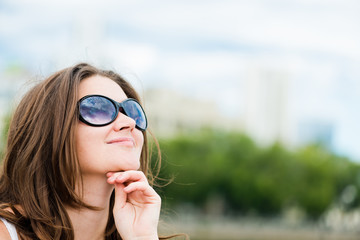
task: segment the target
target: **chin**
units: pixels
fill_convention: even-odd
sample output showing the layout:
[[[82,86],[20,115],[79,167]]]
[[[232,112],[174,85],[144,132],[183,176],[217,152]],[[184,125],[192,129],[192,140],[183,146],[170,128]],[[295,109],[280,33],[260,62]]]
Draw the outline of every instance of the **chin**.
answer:
[[[118,167],[123,171],[127,171],[134,170],[136,171],[140,169],[140,162],[138,159],[135,163],[135,161],[127,163],[126,165],[122,164],[123,165]]]
[[[140,156],[139,154],[135,154],[123,153],[121,154],[117,154],[110,157],[111,159],[108,160],[109,164],[111,161],[111,165],[113,169],[116,169],[124,171],[133,170],[138,170],[140,167]]]
[[[136,171],[140,169],[140,163],[138,164],[133,165],[135,166],[129,166],[129,169],[127,170],[135,170]]]

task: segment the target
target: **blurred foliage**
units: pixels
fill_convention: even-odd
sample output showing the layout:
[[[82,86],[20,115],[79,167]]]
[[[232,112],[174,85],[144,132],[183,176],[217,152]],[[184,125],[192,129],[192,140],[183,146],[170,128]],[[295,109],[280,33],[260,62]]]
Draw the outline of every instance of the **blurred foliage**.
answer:
[[[161,178],[174,179],[172,183],[158,190],[163,197],[165,203],[169,205],[180,205],[186,203],[190,203],[204,210],[214,196],[220,197],[225,204],[224,214],[256,214],[264,216],[272,216],[280,214],[285,209],[291,207],[302,209],[309,218],[314,219],[320,217],[333,203],[349,209],[358,205],[360,201],[359,194],[354,195],[345,205],[341,203],[341,194],[347,186],[355,186],[358,194],[360,187],[360,165],[345,158],[335,155],[320,145],[309,145],[297,150],[289,151],[278,143],[266,148],[260,148],[248,137],[239,133],[228,133],[208,130],[167,139],[160,140],[163,160],[161,174]]]
[[[0,164],[2,161],[7,139],[7,135],[10,123],[11,115],[12,114],[6,114],[3,119],[1,119],[3,123],[3,126],[0,133]]]

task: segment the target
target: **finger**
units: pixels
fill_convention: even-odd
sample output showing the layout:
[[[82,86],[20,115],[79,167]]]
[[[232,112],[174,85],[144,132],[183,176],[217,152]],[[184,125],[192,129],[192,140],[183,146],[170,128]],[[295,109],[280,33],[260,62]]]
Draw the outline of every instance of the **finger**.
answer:
[[[124,190],[125,187],[124,184],[115,184],[115,204],[114,208],[118,208],[116,207],[123,208],[125,206],[127,199],[127,194]]]
[[[105,175],[108,177],[107,182],[111,184],[114,184],[116,179],[121,175],[121,172],[109,172]]]
[[[107,180],[110,184],[114,184],[116,179],[120,179],[120,176],[125,172],[121,171],[119,172],[110,172],[106,173],[106,175],[108,178],[108,180]],[[122,181],[116,181],[120,183]]]
[[[135,182],[131,183],[127,186],[124,188],[124,192],[129,193],[127,194],[138,191],[142,192],[145,196],[150,197],[158,197],[158,195],[155,190],[146,183],[142,182]]]
[[[113,175],[110,179],[113,180],[118,183],[131,182],[148,182],[146,177],[143,172],[139,171],[127,171],[125,172],[120,172]]]
[[[106,174],[106,178],[107,176],[108,178],[120,172],[107,172]]]

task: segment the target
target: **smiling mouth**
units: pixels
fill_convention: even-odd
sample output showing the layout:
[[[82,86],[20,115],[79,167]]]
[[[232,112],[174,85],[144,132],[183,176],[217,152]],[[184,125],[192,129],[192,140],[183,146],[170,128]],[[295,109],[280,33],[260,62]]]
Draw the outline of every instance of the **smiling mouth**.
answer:
[[[107,143],[107,144],[111,144],[124,146],[133,147],[135,146],[135,143],[133,139],[131,138],[117,138],[119,139],[114,139],[108,142]]]

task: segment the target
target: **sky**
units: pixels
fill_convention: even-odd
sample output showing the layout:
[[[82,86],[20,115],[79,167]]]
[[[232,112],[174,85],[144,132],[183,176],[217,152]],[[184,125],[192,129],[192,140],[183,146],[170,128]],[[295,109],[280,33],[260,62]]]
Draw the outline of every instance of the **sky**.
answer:
[[[253,72],[261,71],[278,73],[287,76],[288,84],[288,111],[293,127],[309,121],[331,124],[334,130],[333,139],[334,151],[360,161],[360,148],[358,143],[360,115],[358,104],[360,100],[360,2],[356,0],[227,0],[219,1],[209,0],[155,1],[137,0],[54,1],[36,0],[0,0],[0,72],[13,65],[21,65],[34,74],[45,75],[78,62],[83,61],[118,70],[138,88],[143,89],[160,87],[174,89],[190,96],[216,102],[221,113],[234,118],[243,115],[247,104],[243,98],[246,94],[246,83]]]

